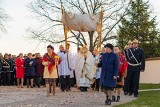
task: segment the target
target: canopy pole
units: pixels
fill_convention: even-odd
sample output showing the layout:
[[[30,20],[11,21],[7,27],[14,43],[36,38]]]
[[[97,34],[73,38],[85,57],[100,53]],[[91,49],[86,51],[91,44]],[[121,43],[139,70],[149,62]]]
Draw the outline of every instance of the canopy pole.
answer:
[[[64,31],[65,39],[65,47],[67,50],[67,42],[68,44],[67,40],[67,36],[68,38],[67,33],[69,32],[65,29],[65,25],[64,27]]]
[[[103,16],[103,7],[101,7],[101,14],[100,18],[101,16],[100,21],[98,31],[98,51],[100,52],[101,51],[101,47],[102,35],[102,30]]]
[[[65,47],[67,50],[67,36],[68,38],[67,33],[69,32],[65,29],[65,25],[63,23],[64,28],[64,32],[65,40]],[[62,1],[60,0],[61,6],[61,11],[63,17],[64,11],[64,7],[63,9]]]
[[[68,56],[68,50],[69,52],[67,45],[68,42],[67,41],[68,35],[67,37],[68,30],[66,30],[66,28],[64,24],[63,23],[64,28],[64,32],[65,40],[65,47],[67,55],[67,64],[68,62],[67,66],[68,64],[68,69],[70,69],[71,70],[69,61]],[[62,15],[63,17],[64,11],[64,7],[63,9],[62,1],[60,0],[61,5],[61,9]]]

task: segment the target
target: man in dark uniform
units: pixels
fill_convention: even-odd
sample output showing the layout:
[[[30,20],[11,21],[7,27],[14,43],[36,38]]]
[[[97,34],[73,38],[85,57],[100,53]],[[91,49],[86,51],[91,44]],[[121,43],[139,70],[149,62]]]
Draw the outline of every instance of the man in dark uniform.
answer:
[[[127,76],[129,84],[129,95],[135,94],[134,95],[134,97],[138,97],[139,80],[140,76],[140,72],[143,72],[145,69],[145,56],[144,51],[140,48],[138,47],[139,43],[139,41],[135,39],[134,41],[133,39],[133,47],[129,49],[128,50],[127,58],[128,62],[128,69]]]
[[[127,60],[128,61],[129,60],[128,56],[129,50],[128,49],[132,48],[132,42],[133,41],[129,40],[127,45],[125,47],[123,53]],[[124,94],[127,95],[128,95],[129,91],[129,81],[127,77],[125,77],[124,86]],[[127,71],[128,73],[128,68]]]

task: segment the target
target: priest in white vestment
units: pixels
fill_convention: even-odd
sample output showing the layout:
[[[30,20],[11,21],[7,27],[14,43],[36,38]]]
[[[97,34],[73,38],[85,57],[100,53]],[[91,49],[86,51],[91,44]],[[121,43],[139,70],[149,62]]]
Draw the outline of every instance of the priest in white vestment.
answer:
[[[82,92],[87,91],[87,88],[89,88],[93,82],[94,70],[94,58],[90,51],[89,52],[87,46],[83,46],[80,51],[77,55],[76,60],[75,69],[76,75],[77,85]]]

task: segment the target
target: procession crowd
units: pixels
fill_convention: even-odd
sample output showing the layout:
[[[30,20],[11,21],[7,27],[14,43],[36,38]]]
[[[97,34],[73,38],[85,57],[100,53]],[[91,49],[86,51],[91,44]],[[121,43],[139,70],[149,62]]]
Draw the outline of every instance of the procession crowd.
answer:
[[[25,84],[27,88],[41,87],[42,85],[46,87],[47,96],[50,96],[50,92],[55,96],[55,89],[56,85],[59,86],[62,92],[71,91],[71,86],[77,86],[77,89],[82,92],[86,92],[89,88],[95,91],[100,91],[100,89],[105,93],[106,97],[105,104],[107,105],[111,105],[111,102],[115,101],[120,102],[120,96],[123,90],[125,95],[137,97],[139,96],[138,92],[140,72],[143,72],[145,69],[145,55],[143,51],[139,46],[139,41],[135,39],[134,41],[129,41],[123,50],[118,46],[114,46],[108,42],[100,51],[96,47],[91,53],[85,45],[78,49],[76,54],[71,53],[69,49],[71,44],[67,43],[66,50],[63,45],[59,45],[59,52],[55,53],[54,51],[54,47],[50,45],[47,46],[47,52],[41,57],[40,53],[33,54],[28,52],[28,55],[24,55],[21,53],[17,56],[13,56],[10,54],[5,54],[4,56],[0,53],[0,85],[7,86],[13,85],[17,85],[18,88],[23,88]]]

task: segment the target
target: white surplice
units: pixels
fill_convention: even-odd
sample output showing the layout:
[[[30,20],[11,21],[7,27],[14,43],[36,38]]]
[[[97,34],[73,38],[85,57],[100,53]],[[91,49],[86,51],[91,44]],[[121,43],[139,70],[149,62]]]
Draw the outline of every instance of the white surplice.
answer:
[[[75,70],[75,65],[76,57],[76,53],[72,53],[72,66],[71,64],[72,68],[70,78],[75,78],[74,72]]]
[[[76,55],[76,59],[75,70],[77,83],[78,87],[90,87],[90,85],[94,82],[89,80],[92,79],[93,79],[94,73],[94,58],[92,54],[90,53],[92,52],[88,52],[87,55],[87,57],[86,62],[84,56],[79,53]],[[88,77],[91,79],[86,78]],[[86,74],[87,76],[87,77],[85,76]]]
[[[59,76],[64,75],[64,76],[69,75],[71,75],[71,69],[70,71],[69,66],[72,70],[73,65],[72,67],[72,56],[71,52],[68,52],[68,62],[67,59],[67,53],[61,52],[59,52],[57,53],[61,60],[60,64],[58,66],[58,72]],[[68,63],[69,61],[69,65]]]

